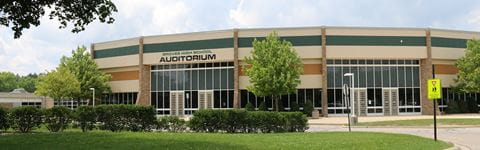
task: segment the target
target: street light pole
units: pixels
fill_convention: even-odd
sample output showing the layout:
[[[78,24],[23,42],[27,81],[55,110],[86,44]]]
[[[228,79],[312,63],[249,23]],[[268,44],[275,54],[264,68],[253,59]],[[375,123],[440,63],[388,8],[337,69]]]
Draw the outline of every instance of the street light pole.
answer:
[[[93,91],[92,97],[93,107],[95,107],[95,88],[91,88],[89,89]]]
[[[348,119],[356,118],[355,111],[356,110],[355,107],[355,103],[354,98],[355,100],[355,95],[353,94],[355,94],[354,90],[355,86],[354,87],[355,82],[354,77],[354,73],[345,73],[344,76],[347,77],[347,76],[351,78],[350,83],[351,81],[350,91],[351,89],[350,93],[350,97],[351,103],[350,101],[351,106],[351,110],[350,111],[352,114],[351,118]],[[353,122],[354,125],[357,122]]]

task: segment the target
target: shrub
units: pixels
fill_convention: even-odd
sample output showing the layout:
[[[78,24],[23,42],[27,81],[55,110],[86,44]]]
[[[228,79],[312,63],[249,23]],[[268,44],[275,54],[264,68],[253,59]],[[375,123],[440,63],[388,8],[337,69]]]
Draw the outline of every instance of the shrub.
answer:
[[[125,130],[132,131],[149,131],[154,127],[155,123],[155,112],[153,107],[148,107],[132,105],[101,105],[94,108],[97,115],[97,121],[100,122],[100,129],[109,130],[113,132]]]
[[[244,132],[246,131],[247,123],[247,111],[238,109],[235,109],[231,110],[225,110],[226,115],[224,123],[225,123],[224,126],[226,128],[222,129],[230,133],[240,132]]]
[[[289,132],[303,132],[308,129],[308,120],[306,117],[306,116],[299,112],[285,112],[283,113],[282,114],[286,121],[286,130]]]
[[[248,102],[245,106],[245,109],[248,111],[255,111],[255,108],[252,103]]]
[[[467,107],[468,113],[479,113],[479,110],[477,102],[475,99],[468,99],[467,102]]]
[[[188,125],[192,131],[201,132],[216,132],[220,130],[224,126],[224,122],[226,119],[226,112],[225,114],[223,110],[202,109],[194,113]]]
[[[181,119],[177,116],[166,116],[159,118],[157,122],[157,130],[166,130],[172,132],[180,132],[185,131],[187,126],[185,125],[187,124],[185,120]]]
[[[259,106],[258,110],[261,111],[268,111],[268,109],[266,105],[265,101],[261,102],[261,104]]]
[[[140,129],[137,131],[149,131],[154,127],[156,119],[156,113],[153,107],[151,106],[145,107],[132,105],[134,106],[134,110],[136,115],[132,118],[135,124],[131,125],[137,127],[134,129]]]
[[[290,131],[291,132],[302,132],[308,129],[306,116],[299,112],[279,112],[257,111],[235,110],[201,110],[195,113],[189,122],[189,126],[192,131],[201,132],[227,132],[231,133],[240,132],[246,133],[245,132],[255,133],[260,132],[265,133]]]
[[[70,122],[72,117],[72,113],[71,110],[66,107],[52,107],[54,108],[46,109],[44,111],[45,122],[47,129],[51,132],[61,132],[68,127],[69,122]]]
[[[8,115],[8,111],[5,109],[1,107],[0,108],[0,130],[7,130],[9,127]]]
[[[20,106],[22,107],[17,107],[12,109],[9,116],[12,128],[23,133],[25,133],[29,132],[40,125],[42,122],[42,111],[38,108],[36,108],[32,106]]]
[[[303,108],[303,113],[310,117],[311,115],[312,117],[312,112],[314,108],[311,100],[307,100],[307,102],[305,104]]]
[[[89,106],[81,106],[77,108],[75,112],[75,118],[79,125],[82,130],[82,132],[86,132],[95,128],[96,119],[96,115],[95,110],[93,107]]]
[[[248,116],[248,128],[250,132],[260,132],[264,133],[277,132],[284,132],[285,120],[282,115],[281,116],[279,112],[273,112],[260,111],[256,112],[251,112]]]
[[[109,130],[113,132],[120,131],[125,127],[123,120],[122,122],[121,110],[119,110],[119,106],[115,105],[101,105],[95,107],[95,111],[97,115],[97,121],[100,122],[100,129],[107,130]]]
[[[290,111],[294,112],[299,111],[300,111],[300,107],[298,103],[294,102],[291,103],[291,107]]]

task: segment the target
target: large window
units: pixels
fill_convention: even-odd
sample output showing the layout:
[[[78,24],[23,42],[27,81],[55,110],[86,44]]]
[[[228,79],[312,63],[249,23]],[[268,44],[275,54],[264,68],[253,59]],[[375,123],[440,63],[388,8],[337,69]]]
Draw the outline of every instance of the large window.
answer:
[[[480,108],[480,93],[467,93],[455,91],[454,89],[450,88],[442,88],[442,99],[438,100],[439,107],[440,111],[445,112],[447,111],[448,107],[448,103],[454,101],[462,101],[468,105],[476,104],[478,108],[479,106]],[[470,102],[473,101],[475,102]]]
[[[137,96],[137,92],[128,92],[124,93],[113,93],[105,94],[103,95],[103,99],[101,100],[101,104],[136,104]]]
[[[279,105],[283,106],[286,110],[290,110],[292,104],[297,103],[303,111],[303,107],[307,101],[309,101],[313,103],[315,109],[320,110],[321,110],[321,89],[314,88],[316,89],[297,89],[296,93],[286,95],[282,95],[280,98]],[[269,110],[273,110],[274,104],[272,98],[272,96],[262,97],[258,97],[253,94],[253,93],[246,90],[241,90],[240,92],[241,106],[243,109],[248,102],[249,102],[256,108],[258,108],[261,103],[265,102]]]
[[[217,62],[213,63],[185,64],[157,65],[151,67],[151,105],[154,106],[159,114],[170,114],[170,91],[183,91],[189,95],[187,99],[185,94],[185,107],[184,105],[185,114],[191,114],[196,110],[198,110],[198,90],[212,90],[214,94],[213,103],[214,108],[233,108],[233,90],[234,86],[233,77],[234,76],[233,69],[234,69],[233,62]]]
[[[399,88],[399,111],[402,113],[421,113],[420,98],[420,87],[419,74],[420,68],[418,60],[370,60],[358,59],[349,60],[335,59],[333,60],[327,60],[327,73],[329,114],[344,114],[349,112],[343,101],[342,94],[342,87],[345,83],[350,86],[350,77],[344,77],[344,73],[354,73],[355,77],[355,88],[362,88],[367,89],[367,93],[366,98],[367,102],[367,113],[383,113],[383,105],[382,88]]]

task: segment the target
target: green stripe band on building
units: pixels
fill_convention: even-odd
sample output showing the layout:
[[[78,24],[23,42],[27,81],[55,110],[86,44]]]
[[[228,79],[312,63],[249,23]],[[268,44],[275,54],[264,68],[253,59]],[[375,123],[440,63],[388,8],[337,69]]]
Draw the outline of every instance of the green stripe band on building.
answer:
[[[321,46],[321,35],[314,35],[312,36],[286,36],[280,37],[281,40],[285,40],[291,42],[293,46]],[[265,38],[266,37],[242,37],[244,38],[239,38],[239,47],[253,47],[252,44],[255,38],[258,40],[264,40]]]
[[[467,39],[448,38],[439,37],[432,37],[432,46],[437,47],[441,47],[458,48],[466,48]]]
[[[233,38],[224,38],[220,39],[215,39],[203,40],[189,41],[175,42],[167,43],[149,44],[145,44],[144,47],[144,53],[166,52],[173,51],[191,50],[202,49],[207,49],[228,48],[233,48]]]
[[[104,58],[120,56],[130,55],[139,54],[139,49],[138,51],[139,46],[137,45],[132,45],[134,46],[121,47],[108,49],[100,50],[95,51],[94,56],[94,58]]]
[[[346,35],[348,36],[333,35],[329,35],[331,36],[327,36],[327,45],[342,45],[363,46],[426,46],[426,41],[425,37],[421,37],[393,36],[354,36]]]

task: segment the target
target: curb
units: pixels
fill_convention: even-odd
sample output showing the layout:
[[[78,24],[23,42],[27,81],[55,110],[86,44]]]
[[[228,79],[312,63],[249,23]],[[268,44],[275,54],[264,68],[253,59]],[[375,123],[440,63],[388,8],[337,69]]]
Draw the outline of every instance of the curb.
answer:
[[[472,149],[467,146],[454,143],[448,142],[455,145],[454,146],[446,149],[444,150],[470,150]]]

